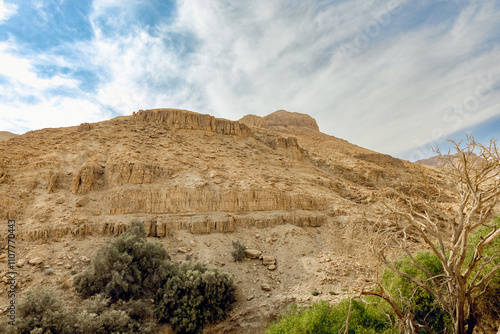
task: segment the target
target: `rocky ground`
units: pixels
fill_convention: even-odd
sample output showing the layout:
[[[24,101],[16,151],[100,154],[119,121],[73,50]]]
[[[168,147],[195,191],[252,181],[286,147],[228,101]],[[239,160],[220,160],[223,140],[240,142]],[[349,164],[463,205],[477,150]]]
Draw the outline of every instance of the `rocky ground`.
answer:
[[[16,219],[18,247],[16,254],[19,273],[19,299],[30,289],[40,285],[60,288],[69,305],[80,305],[72,284],[73,277],[87,266],[93,254],[108,238],[122,233],[134,218],[145,224],[150,239],[161,241],[174,262],[192,258],[232,274],[238,287],[238,301],[228,320],[207,329],[207,333],[258,333],[292,302],[304,303],[320,299],[334,301],[354,293],[365,283],[376,276],[379,267],[369,250],[370,231],[383,210],[383,203],[391,199],[396,191],[415,197],[423,187],[438,183],[446,187],[446,177],[437,169],[414,164],[368,150],[320,132],[314,119],[306,115],[279,111],[266,117],[246,116],[239,123],[187,111],[171,109],[138,111],[133,115],[104,122],[73,127],[35,131],[0,142],[0,239],[5,247],[8,219]],[[233,241],[239,241],[253,251],[243,262],[235,262],[231,255]],[[445,212],[454,206],[454,195],[451,190],[443,195],[440,205]],[[3,281],[0,285],[0,310],[7,306],[7,286]],[[1,254],[0,279],[7,273],[6,254],[5,250]],[[424,185],[421,178],[423,172],[433,181]]]

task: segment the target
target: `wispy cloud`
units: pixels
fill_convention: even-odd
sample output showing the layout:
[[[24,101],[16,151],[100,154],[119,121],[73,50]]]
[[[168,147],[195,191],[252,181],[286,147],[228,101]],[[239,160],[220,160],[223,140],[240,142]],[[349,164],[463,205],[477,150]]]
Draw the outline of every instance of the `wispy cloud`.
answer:
[[[140,0],[131,1],[95,0],[90,8],[82,13],[85,22],[81,23],[89,32],[68,40],[67,36],[33,55],[14,36],[0,44],[0,65],[5,61],[12,66],[0,66],[0,90],[5,93],[0,101],[0,127],[12,131],[22,123],[25,128],[38,128],[47,124],[25,110],[40,106],[56,115],[62,107],[75,123],[154,107],[180,107],[236,120],[248,113],[264,115],[281,108],[310,114],[317,119],[322,131],[378,151],[407,157],[419,155],[430,142],[486,121],[499,113],[500,47],[500,8],[495,0],[466,2],[456,1],[409,1],[359,0],[330,2],[322,1],[290,1],[286,0],[241,2],[186,0],[174,4]],[[481,99],[475,104],[476,90],[489,79],[489,89],[479,88]],[[15,123],[9,115],[3,116],[4,110],[21,115]],[[52,126],[62,126],[55,121]]]
[[[11,17],[16,14],[18,6],[12,3],[8,2],[7,3],[3,0],[0,0],[0,24],[7,20]]]

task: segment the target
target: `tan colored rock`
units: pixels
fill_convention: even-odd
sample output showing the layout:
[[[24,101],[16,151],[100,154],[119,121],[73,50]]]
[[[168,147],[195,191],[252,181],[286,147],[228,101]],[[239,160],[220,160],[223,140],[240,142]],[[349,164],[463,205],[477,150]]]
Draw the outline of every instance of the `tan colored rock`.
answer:
[[[265,291],[271,291],[272,289],[270,285],[265,283],[261,284],[261,289]]]
[[[47,189],[48,193],[53,193],[59,185],[60,181],[61,177],[62,179],[62,174],[60,173],[52,173],[50,176],[47,186]]]
[[[80,168],[74,177],[71,183],[71,191],[75,194],[85,194],[92,190],[97,189],[102,185],[103,181],[104,168],[103,165],[95,161],[88,161]]]
[[[23,267],[26,263],[26,259],[21,259],[17,261],[16,266],[20,268]]]
[[[84,197],[80,199],[76,202],[75,206],[78,207],[82,207],[88,204],[89,203],[89,199],[88,197]]]
[[[188,249],[187,251],[186,247],[179,247],[177,250],[178,252],[183,253],[187,253]]]
[[[268,265],[273,265],[277,262],[276,261],[275,257],[271,256],[263,256],[262,259],[262,264],[267,266]]]
[[[259,258],[262,252],[258,250],[249,248],[248,248],[246,249],[245,250],[245,256],[251,259],[255,259]]]
[[[36,265],[38,265],[42,263],[43,261],[40,257],[36,257],[31,259],[30,259],[28,263],[33,266]]]
[[[277,268],[276,265],[272,264],[268,266],[268,270],[273,271]]]
[[[224,135],[231,135],[246,136],[250,134],[250,129],[245,125],[241,123],[213,117],[213,116],[196,113],[185,110],[173,109],[153,109],[149,110],[140,110],[133,115],[137,122],[154,123],[158,123],[163,125],[168,128],[194,130],[202,130]]]
[[[289,112],[285,110],[278,110],[271,114],[264,117],[253,115],[247,115],[240,119],[239,122],[252,126],[260,127],[264,128],[275,127],[301,127],[310,129],[315,131],[319,131],[319,128],[317,124],[315,119],[308,115],[294,112]]]
[[[79,259],[81,262],[85,263],[89,263],[91,262],[90,258],[89,258],[85,256],[81,256]]]

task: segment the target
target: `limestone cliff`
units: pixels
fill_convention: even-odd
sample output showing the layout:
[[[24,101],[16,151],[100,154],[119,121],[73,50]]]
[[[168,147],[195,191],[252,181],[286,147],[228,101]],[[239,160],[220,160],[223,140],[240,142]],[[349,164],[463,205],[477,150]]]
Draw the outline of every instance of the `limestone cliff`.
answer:
[[[134,117],[137,122],[154,123],[158,123],[170,129],[176,129],[199,130],[213,132],[219,134],[245,136],[250,133],[248,127],[241,123],[236,122],[224,119],[219,119],[209,115],[206,115],[184,110],[174,109],[153,109],[151,110],[141,110],[133,114]]]
[[[378,271],[369,249],[370,233],[378,223],[386,201],[401,193],[413,197],[417,206],[424,200],[418,197],[436,183],[444,184],[448,181],[433,168],[407,162],[353,145],[344,140],[321,133],[315,120],[307,115],[278,111],[268,116],[246,116],[238,122],[178,109],[145,110],[99,123],[85,123],[71,127],[33,131],[0,142],[0,260],[6,261],[5,245],[8,219],[16,219],[17,270],[21,281],[17,292],[22,300],[24,292],[39,285],[66,289],[62,295],[73,303],[82,301],[71,286],[76,273],[88,266],[93,253],[111,237],[127,231],[131,220],[144,223],[148,236],[163,244],[173,262],[195,259],[231,274],[238,287],[238,301],[228,320],[206,329],[206,333],[261,333],[266,325],[278,316],[279,310],[291,302],[307,302],[314,298],[333,302],[357,293],[367,278],[373,278]],[[232,242],[237,240],[263,254],[261,259],[235,262],[231,255]],[[446,212],[454,205],[454,193],[444,189],[441,211]],[[8,304],[5,281],[0,271],[0,314]],[[311,296],[311,291],[324,291],[317,297]],[[428,178],[425,183],[420,180],[424,171]]]
[[[129,117],[119,117],[108,121],[65,128],[33,131],[0,143],[0,219],[15,218],[24,222],[23,234],[29,239],[57,237],[61,235],[114,234],[123,230],[121,226],[134,216],[146,221],[156,219],[154,235],[163,236],[169,230],[181,229],[196,233],[233,231],[235,226],[270,226],[277,221],[304,226],[318,226],[337,215],[331,212],[344,212],[350,216],[372,215],[373,208],[378,206],[377,194],[389,186],[405,191],[419,174],[400,160],[363,149],[319,132],[316,121],[311,116],[279,110],[265,117],[247,116],[238,122],[178,109],[139,110]]]
[[[240,119],[239,122],[247,125],[259,127],[263,128],[288,127],[298,127],[310,129],[315,131],[319,131],[319,128],[315,119],[310,116],[306,114],[297,113],[293,112],[289,112],[285,110],[278,110],[271,114],[264,117],[253,115],[247,115]]]

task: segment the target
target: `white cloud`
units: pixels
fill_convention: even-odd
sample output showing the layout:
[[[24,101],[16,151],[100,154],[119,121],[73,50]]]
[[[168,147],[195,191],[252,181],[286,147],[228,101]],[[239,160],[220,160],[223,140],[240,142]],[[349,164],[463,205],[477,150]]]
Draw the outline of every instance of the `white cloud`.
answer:
[[[34,104],[29,103],[7,104],[0,102],[0,129],[16,133],[20,133],[36,129],[72,126],[85,122],[95,122],[107,119],[110,116],[103,113],[99,105],[88,100],[80,98],[55,97],[51,97]],[[22,110],[22,115],[19,114]]]
[[[6,21],[17,13],[18,6],[12,3],[5,3],[5,1],[4,0],[0,0],[0,25],[5,21]]]
[[[78,81],[74,79],[57,75],[47,78],[40,77],[36,72],[35,67],[33,64],[33,59],[13,54],[15,42],[12,40],[5,42],[0,42],[0,71],[0,75],[10,80],[8,88],[24,94],[32,92],[37,93],[52,88],[63,86],[67,88],[76,88],[78,85]]]
[[[68,76],[54,75],[50,77],[42,77],[36,70],[36,65],[43,60],[46,65],[57,63],[61,64],[62,60],[57,57],[46,57],[46,55],[34,56],[21,56],[16,54],[17,46],[15,40],[11,39],[6,42],[0,42],[0,77],[8,83],[0,85],[0,129],[17,133],[48,127],[55,127],[76,125],[82,122],[103,120],[104,115],[99,103],[95,102],[90,98],[77,94],[73,97],[58,96],[56,91],[69,90],[79,93],[79,81]]]
[[[51,58],[51,54],[36,55],[36,60],[62,64],[78,61],[80,66],[98,72],[101,80],[93,94],[87,97],[63,98],[59,104],[54,98],[35,94],[57,86],[73,87],[77,92],[79,81],[61,75],[42,79],[34,70],[34,59],[18,57],[0,46],[0,63],[9,62],[9,68],[0,66],[0,73],[16,83],[13,87],[0,88],[13,95],[28,91],[37,96],[42,110],[51,115],[59,115],[57,108],[65,107],[72,115],[67,119],[79,124],[85,119],[87,109],[92,111],[90,118],[99,119],[107,106],[124,115],[139,109],[162,107],[179,107],[236,120],[248,113],[264,115],[281,108],[310,114],[317,119],[322,131],[384,153],[396,154],[435,139],[437,133],[443,136],[481,122],[498,113],[500,98],[498,91],[492,92],[471,112],[463,112],[456,116],[453,106],[475,95],[481,78],[490,73],[497,82],[500,78],[498,41],[492,44],[491,39],[500,27],[500,14],[493,0],[472,3],[462,8],[461,14],[452,22],[443,17],[443,23],[395,32],[393,26],[403,15],[410,16],[409,6],[425,6],[405,1],[346,1],[335,4],[312,1],[291,2],[286,0],[241,2],[190,0],[179,1],[175,17],[155,27],[143,27],[130,21],[145,0],[137,0],[125,3],[117,0],[95,0],[90,18],[95,34],[94,39],[63,46],[83,55],[81,60]],[[35,117],[35,107],[23,106],[28,112],[21,118],[34,117],[25,124],[49,124]],[[109,35],[109,26],[126,33]],[[0,106],[1,110],[21,110],[11,105]],[[399,2],[395,9],[388,6]]]
[[[197,65],[187,71],[191,84],[204,92],[206,106],[212,113],[235,119],[247,113],[266,114],[279,108],[308,113],[317,118],[322,131],[344,138],[363,146],[387,153],[395,154],[432,139],[436,132],[441,132],[443,136],[491,117],[500,105],[498,92],[494,93],[461,123],[447,124],[443,118],[448,109],[473,94],[482,75],[492,74],[497,82],[500,77],[500,68],[497,64],[500,54],[498,46],[486,52],[483,47],[499,27],[500,15],[493,0],[472,4],[464,8],[450,29],[449,22],[408,32],[401,32],[393,37],[385,35],[399,15],[407,14],[402,2],[399,11],[388,12],[385,3],[364,7],[351,1],[319,10],[310,2],[303,2],[291,8],[283,2],[274,2],[263,10],[259,1],[247,3],[243,9],[227,3],[216,5],[198,0],[183,1],[179,9],[179,25],[193,32],[203,43],[199,51]],[[347,57],[345,47],[359,46],[354,54],[348,50]],[[362,40],[358,31],[363,31],[368,42]],[[376,18],[386,18],[386,23],[377,23]]]

